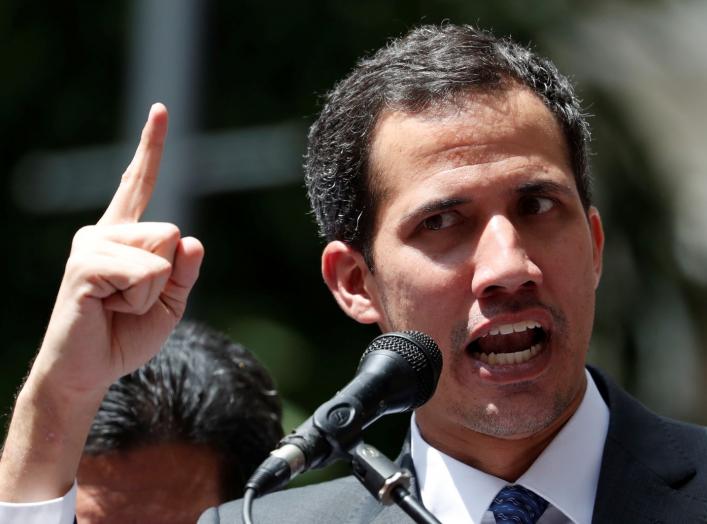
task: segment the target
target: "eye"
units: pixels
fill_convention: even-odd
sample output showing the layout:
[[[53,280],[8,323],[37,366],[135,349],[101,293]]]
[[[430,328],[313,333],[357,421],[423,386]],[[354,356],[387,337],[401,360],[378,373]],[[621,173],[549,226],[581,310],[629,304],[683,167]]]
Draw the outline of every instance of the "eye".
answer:
[[[520,203],[520,213],[526,215],[536,215],[545,213],[551,210],[555,206],[555,202],[550,198],[534,196],[528,196],[530,197],[523,198]]]
[[[440,230],[455,225],[460,222],[461,218],[458,213],[450,211],[448,212],[443,212],[429,217],[424,220],[421,225],[423,229],[434,231]]]

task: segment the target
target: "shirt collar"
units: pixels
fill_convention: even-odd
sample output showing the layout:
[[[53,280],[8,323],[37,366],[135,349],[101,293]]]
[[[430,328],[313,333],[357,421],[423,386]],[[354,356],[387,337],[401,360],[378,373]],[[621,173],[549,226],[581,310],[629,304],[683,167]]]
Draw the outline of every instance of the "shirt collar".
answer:
[[[589,373],[585,371],[587,378],[587,387],[582,401],[577,410],[538,458],[516,482],[542,496],[575,523],[587,523],[591,522],[604,445],[608,428],[609,411]],[[423,504],[443,522],[457,522],[460,516],[465,516],[474,524],[480,523],[494,497],[508,482],[462,463],[432,447],[422,439],[413,414],[411,425],[411,453],[418,478]]]

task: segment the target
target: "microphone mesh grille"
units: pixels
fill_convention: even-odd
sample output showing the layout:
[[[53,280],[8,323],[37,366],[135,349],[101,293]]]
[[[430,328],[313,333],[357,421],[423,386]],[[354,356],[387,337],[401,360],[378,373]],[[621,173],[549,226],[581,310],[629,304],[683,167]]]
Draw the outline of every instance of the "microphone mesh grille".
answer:
[[[364,353],[361,360],[373,351],[386,350],[394,352],[400,355],[410,364],[417,378],[417,392],[413,408],[419,407],[430,399],[435,390],[442,366],[442,355],[437,345],[432,338],[422,332],[412,331],[404,331],[384,334],[376,338],[369,346]]]

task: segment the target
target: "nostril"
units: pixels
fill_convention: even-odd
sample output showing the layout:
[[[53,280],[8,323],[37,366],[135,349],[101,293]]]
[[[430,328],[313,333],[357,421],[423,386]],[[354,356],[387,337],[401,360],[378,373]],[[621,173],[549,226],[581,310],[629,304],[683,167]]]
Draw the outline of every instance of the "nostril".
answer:
[[[484,288],[479,296],[482,297],[486,297],[494,295],[494,294],[503,292],[504,289],[503,286],[497,285],[489,285]]]
[[[513,293],[521,289],[526,290],[531,290],[542,284],[543,277],[540,268],[523,252],[517,250],[510,252],[497,252],[484,258],[478,253],[475,261],[471,284],[473,293],[478,297],[487,296],[501,292],[506,293]]]

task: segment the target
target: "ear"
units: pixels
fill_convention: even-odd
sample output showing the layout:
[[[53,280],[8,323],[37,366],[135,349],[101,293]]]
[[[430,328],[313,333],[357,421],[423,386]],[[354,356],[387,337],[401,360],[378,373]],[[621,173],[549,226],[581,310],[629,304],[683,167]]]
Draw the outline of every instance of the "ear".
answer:
[[[591,237],[592,237],[593,259],[595,278],[595,289],[598,285],[600,280],[602,269],[602,264],[604,244],[604,233],[600,215],[598,209],[591,205],[588,215]]]
[[[338,241],[332,241],[325,247],[322,256],[322,274],[326,283],[342,310],[349,316],[360,323],[369,324],[379,322],[381,316],[372,275],[361,253],[344,242]]]

